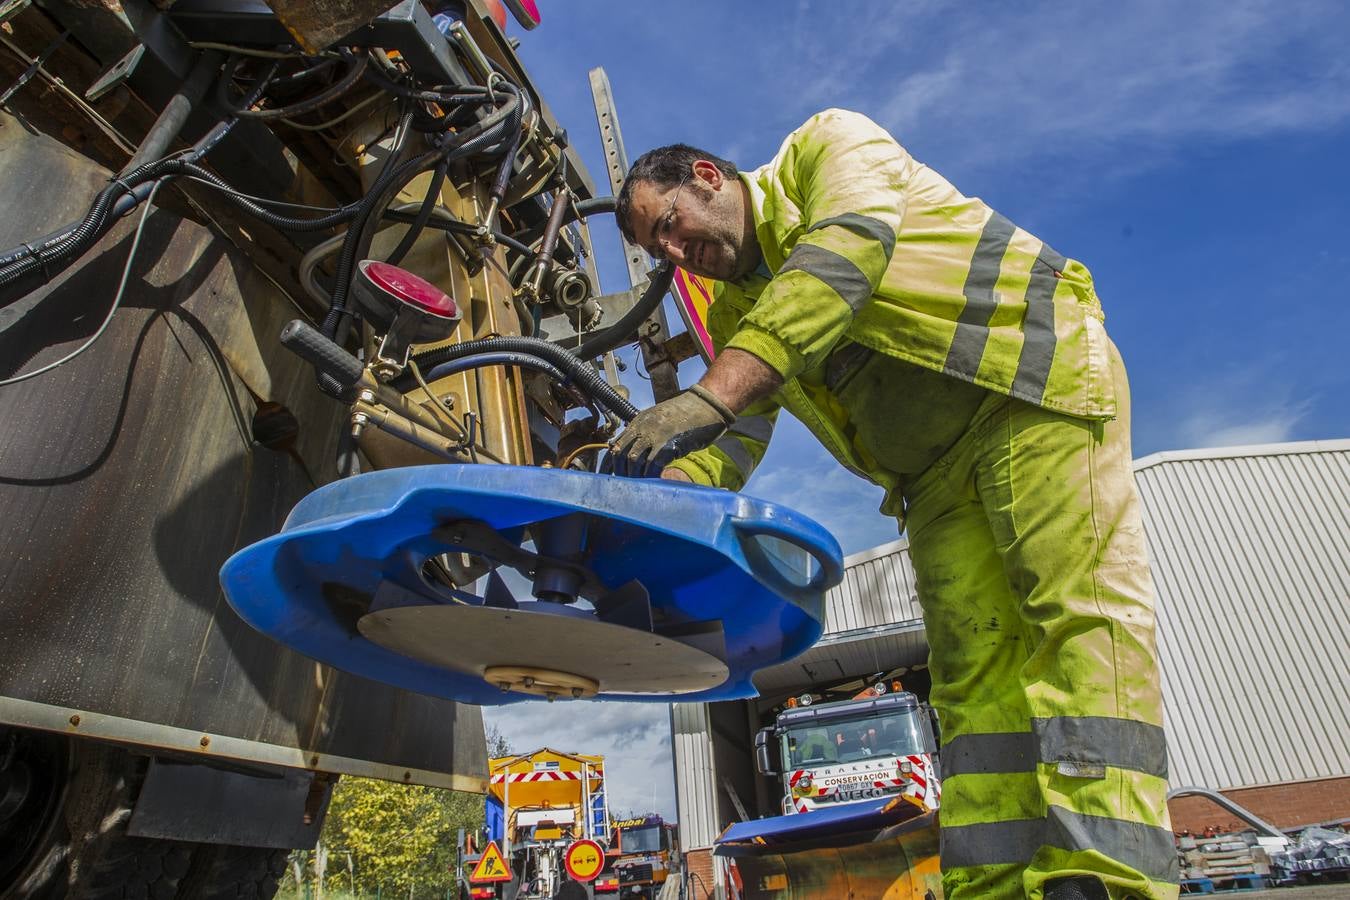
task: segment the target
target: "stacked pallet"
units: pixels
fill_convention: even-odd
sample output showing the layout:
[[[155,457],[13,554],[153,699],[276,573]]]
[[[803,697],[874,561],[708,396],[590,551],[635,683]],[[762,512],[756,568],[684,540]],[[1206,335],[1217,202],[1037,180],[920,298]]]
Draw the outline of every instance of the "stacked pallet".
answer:
[[[1294,881],[1307,882],[1331,879],[1343,880],[1350,872],[1350,835],[1340,830],[1316,827],[1309,827],[1300,833],[1297,841],[1284,852],[1275,855],[1274,861],[1280,880],[1290,882]]]
[[[1178,839],[1178,849],[1181,857],[1182,877],[1191,880],[1208,879],[1217,883],[1234,879],[1240,876],[1257,876],[1263,878],[1270,874],[1270,860],[1265,850],[1256,844],[1248,834],[1230,834],[1204,838],[1184,836]]]

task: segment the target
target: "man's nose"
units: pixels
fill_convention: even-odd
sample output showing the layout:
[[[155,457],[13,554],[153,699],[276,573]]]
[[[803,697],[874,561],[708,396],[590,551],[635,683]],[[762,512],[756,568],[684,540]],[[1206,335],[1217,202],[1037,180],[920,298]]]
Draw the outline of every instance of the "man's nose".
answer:
[[[662,240],[663,250],[663,255],[672,262],[678,265],[682,264],[685,260],[685,242],[681,239],[666,238]]]

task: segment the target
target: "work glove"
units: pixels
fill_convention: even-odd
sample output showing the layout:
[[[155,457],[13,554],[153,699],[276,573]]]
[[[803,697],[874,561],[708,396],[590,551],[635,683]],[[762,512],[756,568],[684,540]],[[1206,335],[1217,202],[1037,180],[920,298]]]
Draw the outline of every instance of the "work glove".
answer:
[[[610,453],[609,464],[614,474],[635,477],[657,477],[668,464],[685,455],[708,446],[722,436],[736,419],[736,414],[708,390],[696,384],[687,390],[637,414],[617,438]]]

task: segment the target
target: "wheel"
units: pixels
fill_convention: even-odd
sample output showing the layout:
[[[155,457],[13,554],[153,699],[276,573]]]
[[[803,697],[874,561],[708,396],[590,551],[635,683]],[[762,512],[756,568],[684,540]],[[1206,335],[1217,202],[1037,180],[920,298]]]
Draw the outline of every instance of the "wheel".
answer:
[[[0,897],[10,897],[10,887],[30,877],[29,869],[40,848],[47,842],[56,823],[64,794],[69,766],[69,749],[64,739],[43,733],[0,729]]]
[[[0,817],[0,900],[45,900],[64,897],[73,900],[173,899],[191,861],[192,845],[177,841],[130,837],[125,831],[148,760],[113,746],[20,730],[0,730],[0,751],[0,761],[10,759],[0,783],[0,805],[8,811]]]
[[[176,900],[271,900],[276,893],[281,879],[285,872],[290,850],[280,849],[198,844],[194,850],[191,868],[179,890]]]

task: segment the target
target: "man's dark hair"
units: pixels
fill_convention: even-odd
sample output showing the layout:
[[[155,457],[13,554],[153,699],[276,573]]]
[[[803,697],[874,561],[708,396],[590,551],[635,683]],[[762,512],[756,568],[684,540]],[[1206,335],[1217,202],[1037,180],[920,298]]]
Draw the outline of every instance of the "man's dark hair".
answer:
[[[713,163],[727,178],[736,179],[738,170],[735,164],[700,149],[681,143],[657,148],[644,153],[630,168],[618,195],[615,214],[618,225],[625,239],[634,244],[641,244],[635,238],[630,219],[631,213],[632,193],[638,183],[649,182],[662,191],[678,186],[690,173],[692,165],[699,160],[706,160]]]

